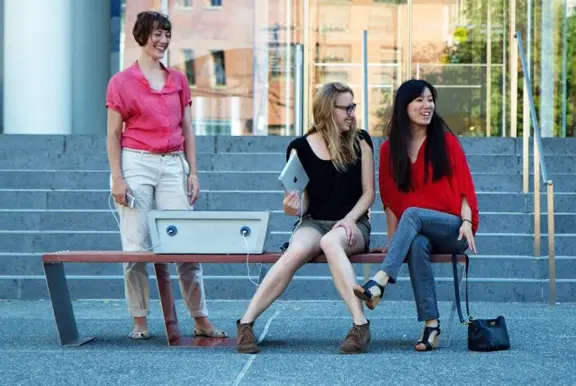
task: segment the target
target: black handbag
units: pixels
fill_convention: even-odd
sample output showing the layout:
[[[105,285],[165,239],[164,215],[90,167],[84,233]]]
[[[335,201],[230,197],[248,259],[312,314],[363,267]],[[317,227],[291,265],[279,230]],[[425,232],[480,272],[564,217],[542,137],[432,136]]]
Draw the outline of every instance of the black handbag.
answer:
[[[455,299],[458,313],[461,323],[468,326],[468,350],[473,351],[489,352],[491,351],[506,350],[510,348],[510,342],[506,322],[504,316],[499,316],[494,319],[473,319],[470,315],[468,299],[468,280],[469,257],[465,254],[465,265],[466,309],[469,320],[465,321],[463,318],[460,301],[460,293],[458,284],[457,261],[457,256],[452,254],[452,261],[454,280]]]

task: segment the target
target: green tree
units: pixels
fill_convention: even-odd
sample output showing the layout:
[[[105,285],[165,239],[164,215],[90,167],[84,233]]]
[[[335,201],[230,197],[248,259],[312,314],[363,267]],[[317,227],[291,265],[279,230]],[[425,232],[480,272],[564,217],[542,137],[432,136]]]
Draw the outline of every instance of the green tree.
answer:
[[[567,136],[571,136],[576,137],[576,32],[576,11],[575,11],[568,17],[567,24],[567,80],[566,84],[567,88],[567,95],[568,99],[567,104],[567,115],[566,119],[567,131],[566,129]]]
[[[474,89],[463,89],[459,92],[443,93],[442,98],[445,104],[453,110],[467,112],[448,123],[463,135],[467,128],[482,128],[470,132],[470,135],[484,135],[486,118],[486,87],[487,71],[491,71],[491,90],[489,102],[491,107],[490,121],[493,135],[499,134],[504,111],[506,121],[510,123],[510,106],[509,93],[510,75],[507,64],[506,69],[502,66],[466,67],[446,66],[433,73],[427,74],[426,79],[437,84],[479,84],[484,86]],[[504,58],[508,61],[508,54],[511,46],[507,36],[509,28],[508,2],[500,0],[490,0],[479,2],[467,1],[463,10],[467,25],[456,28],[454,35],[454,44],[445,48],[442,61],[447,64],[471,63],[482,64],[487,63],[487,30],[488,12],[490,12],[492,31],[491,50],[492,62],[502,64]],[[567,134],[576,136],[576,39],[573,32],[576,28],[576,14],[568,15],[567,52],[568,67],[567,74]],[[555,129],[557,136],[561,129],[562,113],[562,23],[564,15],[562,4],[557,4],[555,15],[555,54],[553,59],[555,64]],[[537,111],[539,106],[541,57],[540,52],[541,0],[533,1],[532,18],[532,55],[531,60],[533,93]],[[524,39],[524,50],[526,50],[527,12],[527,0],[517,0],[516,29],[522,32]],[[518,69],[518,109],[516,118],[519,136],[522,131],[522,105],[523,79],[522,68],[519,62]],[[506,83],[505,96],[502,91],[504,78]]]

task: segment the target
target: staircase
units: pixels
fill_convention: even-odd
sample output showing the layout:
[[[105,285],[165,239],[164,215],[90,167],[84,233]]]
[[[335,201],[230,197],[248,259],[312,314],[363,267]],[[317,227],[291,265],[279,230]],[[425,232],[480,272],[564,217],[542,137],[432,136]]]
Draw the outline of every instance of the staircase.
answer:
[[[72,136],[42,136],[0,135],[0,299],[37,299],[47,298],[40,257],[41,253],[68,250],[117,250],[121,248],[117,225],[109,207],[108,168],[104,137]],[[469,288],[471,301],[497,301],[548,302],[548,274],[546,217],[542,215],[542,257],[533,257],[533,233],[532,195],[521,194],[521,139],[501,138],[462,138],[477,189],[481,216],[477,243],[479,255],[471,256]],[[267,210],[272,212],[270,231],[266,244],[267,251],[276,251],[288,238],[294,219],[284,216],[281,210],[282,193],[276,181],[285,159],[285,150],[290,137],[197,137],[198,163],[202,192],[195,210]],[[543,142],[548,171],[555,182],[557,297],[560,302],[576,302],[576,194],[576,141],[569,139],[548,139]],[[72,296],[76,298],[123,298],[122,266],[108,264],[67,264],[66,269]],[[256,289],[248,279],[246,265],[204,264],[205,284],[208,298],[248,299]],[[302,268],[283,296],[284,299],[338,299],[327,266],[314,264]],[[384,245],[386,226],[382,206],[378,197],[372,209],[372,247]],[[439,300],[451,299],[453,290],[451,266],[435,266]],[[407,271],[404,267],[397,285],[391,287],[387,298],[399,300],[413,299]],[[250,275],[257,277],[261,265],[250,263]],[[382,139],[374,138],[376,154]],[[546,209],[546,195],[542,194],[542,209]],[[357,266],[358,277],[363,275],[363,267]]]

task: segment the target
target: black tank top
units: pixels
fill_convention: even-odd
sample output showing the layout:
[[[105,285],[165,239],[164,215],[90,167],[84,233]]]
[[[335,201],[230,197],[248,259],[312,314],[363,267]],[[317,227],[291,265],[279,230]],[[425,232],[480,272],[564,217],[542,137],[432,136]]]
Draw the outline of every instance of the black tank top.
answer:
[[[287,161],[291,152],[294,148],[309,178],[309,182],[306,189],[309,200],[308,214],[315,220],[331,220],[336,221],[345,217],[356,204],[362,195],[362,168],[360,140],[365,140],[373,151],[373,144],[369,134],[363,130],[358,130],[358,146],[356,150],[358,158],[354,163],[347,165],[346,171],[340,172],[336,169],[332,162],[318,158],[313,151],[307,139],[308,134],[293,140],[287,148],[286,159]]]

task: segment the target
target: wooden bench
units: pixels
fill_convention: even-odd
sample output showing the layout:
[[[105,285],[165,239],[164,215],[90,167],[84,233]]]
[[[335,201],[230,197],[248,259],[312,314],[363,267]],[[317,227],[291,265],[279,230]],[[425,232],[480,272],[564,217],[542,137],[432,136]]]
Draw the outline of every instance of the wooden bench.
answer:
[[[168,346],[173,347],[183,346],[206,347],[230,347],[235,346],[235,337],[221,339],[197,338],[182,336],[179,329],[174,299],[172,292],[170,276],[166,275],[165,271],[156,269],[158,264],[167,263],[246,263],[246,254],[212,255],[189,254],[167,255],[155,254],[151,252],[93,251],[80,252],[65,252],[43,255],[42,260],[49,294],[52,306],[60,344],[66,346],[79,346],[94,339],[94,337],[81,337],[78,331],[64,269],[64,263],[121,263],[130,262],[151,263],[155,265],[155,273],[168,342]],[[367,281],[369,273],[369,264],[380,264],[386,256],[377,250],[371,250],[370,253],[359,254],[349,257],[352,263],[365,265],[364,276]],[[250,263],[260,263],[271,264],[276,262],[282,253],[266,253],[259,255],[250,255]],[[459,264],[458,283],[458,289],[461,286],[464,266],[466,259],[466,255],[458,255],[457,260]],[[432,263],[452,263],[452,255],[432,255]],[[456,303],[454,298],[449,319],[448,344],[450,344],[453,321],[455,315]],[[326,257],[321,255],[313,259],[308,263],[327,263]]]

